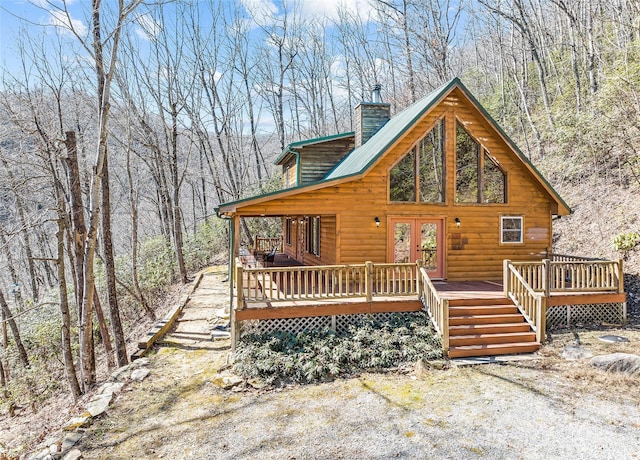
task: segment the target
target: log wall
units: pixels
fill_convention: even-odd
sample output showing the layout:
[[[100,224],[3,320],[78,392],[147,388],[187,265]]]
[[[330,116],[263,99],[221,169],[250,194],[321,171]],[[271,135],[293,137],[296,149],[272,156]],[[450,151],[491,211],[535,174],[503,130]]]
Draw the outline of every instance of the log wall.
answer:
[[[552,244],[551,219],[558,206],[554,200],[481,114],[455,89],[448,97],[406,132],[362,179],[339,183],[321,189],[238,208],[238,215],[283,215],[288,216],[321,215],[323,224],[321,256],[319,261],[305,255],[303,263],[361,263],[365,261],[385,262],[387,257],[387,234],[390,216],[445,217],[445,277],[451,280],[502,279],[502,259],[518,260],[538,260],[548,255]],[[389,171],[443,116],[446,120],[446,202],[441,204],[390,203],[389,198]],[[507,204],[467,204],[455,203],[455,134],[457,120],[463,124],[470,134],[496,158],[507,177]],[[502,215],[523,217],[524,239],[523,244],[500,244],[500,219]],[[377,215],[382,224],[377,229],[374,220]],[[461,226],[457,229],[454,220],[460,218]],[[324,216],[335,216],[333,221]]]

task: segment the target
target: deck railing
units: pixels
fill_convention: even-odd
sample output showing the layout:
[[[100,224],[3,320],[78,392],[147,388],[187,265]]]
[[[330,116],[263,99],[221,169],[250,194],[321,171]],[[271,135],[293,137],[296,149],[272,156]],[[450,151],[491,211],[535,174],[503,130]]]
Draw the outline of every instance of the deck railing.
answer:
[[[243,308],[244,302],[269,302],[334,299],[357,297],[364,297],[369,301],[375,296],[416,295],[418,287],[417,265],[413,263],[401,264],[375,264],[367,261],[365,264],[346,265],[252,268],[237,267],[236,279],[240,281],[240,286],[237,290],[238,308]]]
[[[538,262],[512,262],[512,266],[521,275],[525,282],[537,292],[541,292],[548,296],[552,292],[590,292],[607,291],[624,292],[622,261],[597,260],[566,256],[558,256],[564,260],[545,260]]]
[[[536,338],[539,343],[545,340],[546,302],[546,296],[539,292],[536,292],[515,264],[507,260],[504,263],[504,278],[503,282],[505,295],[512,300],[536,333]],[[527,275],[531,275],[534,273],[526,270]],[[535,279],[535,276],[531,276],[530,279]]]
[[[256,236],[254,244],[254,254],[261,253],[267,253],[271,251],[276,246],[278,252],[283,252],[282,241],[282,237],[262,237]]]
[[[444,299],[439,296],[435,287],[429,277],[425,268],[421,266],[419,270],[418,296],[422,301],[425,306],[427,311],[436,330],[442,337],[442,345],[445,356],[449,351],[449,303],[448,299]]]

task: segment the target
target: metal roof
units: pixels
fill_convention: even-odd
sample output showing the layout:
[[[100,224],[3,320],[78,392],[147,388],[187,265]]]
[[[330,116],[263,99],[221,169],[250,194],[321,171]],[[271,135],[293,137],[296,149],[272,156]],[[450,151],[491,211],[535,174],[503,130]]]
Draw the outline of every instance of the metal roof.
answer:
[[[409,130],[436,104],[449,94],[452,89],[456,87],[460,89],[470,101],[488,121],[518,157],[558,204],[571,214],[571,210],[566,203],[503,130],[471,94],[458,78],[454,78],[450,82],[434,91],[394,116],[371,137],[368,141],[345,156],[322,180],[308,184],[222,204],[220,208],[234,208],[239,204],[260,201],[281,195],[287,195],[301,193],[306,190],[322,188],[336,181],[363,174],[381,158],[396,141]],[[275,163],[279,162],[286,154],[291,153],[290,148],[297,148],[311,144],[329,141],[353,135],[353,133],[344,133],[336,135],[296,142],[289,145]]]
[[[413,126],[431,107],[455,85],[461,82],[456,78],[450,82],[434,91],[394,116],[373,135],[369,140],[346,156],[336,167],[325,176],[325,180],[336,179],[363,173],[395,143],[397,139]]]
[[[317,144],[354,136],[355,132],[351,132],[341,133],[312,139],[297,141],[289,144],[284,150],[277,158],[274,162],[274,164],[278,164],[294,149],[310,145]]]

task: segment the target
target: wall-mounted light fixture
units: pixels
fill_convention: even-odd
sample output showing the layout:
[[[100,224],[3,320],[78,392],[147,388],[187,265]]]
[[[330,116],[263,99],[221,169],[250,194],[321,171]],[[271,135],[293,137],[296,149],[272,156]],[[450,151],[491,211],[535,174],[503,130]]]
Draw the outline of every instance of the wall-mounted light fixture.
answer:
[[[457,228],[460,228],[461,224],[461,222],[459,218],[457,216],[454,220],[455,223]]]
[[[374,219],[375,224],[377,228],[380,227],[380,221],[379,217],[376,216]]]

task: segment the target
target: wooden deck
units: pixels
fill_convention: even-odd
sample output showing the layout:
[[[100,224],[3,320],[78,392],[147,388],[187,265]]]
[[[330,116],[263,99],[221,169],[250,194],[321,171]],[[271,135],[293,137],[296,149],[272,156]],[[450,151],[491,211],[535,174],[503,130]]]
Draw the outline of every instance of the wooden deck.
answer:
[[[264,302],[244,302],[241,308],[236,310],[236,319],[240,321],[258,319],[272,319],[351,314],[367,314],[387,312],[416,312],[424,309],[422,302],[414,295],[402,296],[374,296],[370,302],[365,297],[347,297],[339,299],[298,300],[294,301]],[[450,307],[472,304],[479,301],[484,303],[488,300],[504,300],[503,285],[498,281],[433,281],[439,296],[449,301]],[[574,292],[572,293],[552,293],[547,300],[547,306],[593,304],[626,302],[626,297],[625,293],[609,292]],[[280,259],[281,267],[291,261]]]

